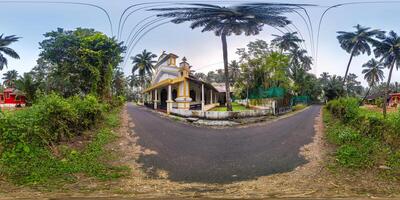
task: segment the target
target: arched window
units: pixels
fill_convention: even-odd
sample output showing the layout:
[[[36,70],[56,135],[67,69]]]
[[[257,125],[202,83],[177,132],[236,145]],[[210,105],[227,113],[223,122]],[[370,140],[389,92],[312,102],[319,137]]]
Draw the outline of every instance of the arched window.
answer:
[[[194,90],[190,90],[190,98],[193,100],[191,101],[196,101],[196,92]]]

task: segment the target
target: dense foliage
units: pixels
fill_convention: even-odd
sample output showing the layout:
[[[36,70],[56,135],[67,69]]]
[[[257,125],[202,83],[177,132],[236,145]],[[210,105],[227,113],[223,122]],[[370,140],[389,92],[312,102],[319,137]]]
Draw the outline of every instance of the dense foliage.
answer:
[[[106,121],[109,114],[112,109],[112,105],[120,106],[122,102],[118,99],[111,105],[100,103],[96,97],[89,95],[83,98],[76,96],[66,99],[54,94],[46,96],[42,96],[39,101],[29,108],[12,112],[5,112],[0,114],[0,172],[18,183],[27,183],[32,184],[46,182],[55,177],[64,179],[73,174],[71,173],[83,172],[93,176],[106,177],[110,171],[106,170],[108,167],[98,160],[103,156],[103,149],[99,147],[108,142],[112,136],[108,127],[103,127],[101,131],[96,134],[91,133],[88,137],[93,137],[93,140],[85,150],[81,152],[68,148],[64,148],[60,149],[59,145],[82,135],[87,131],[94,129],[101,122]],[[113,114],[118,118],[118,113]]]
[[[328,102],[326,107],[328,112],[325,112],[325,121],[327,125],[327,135],[329,140],[333,143],[339,146],[336,153],[338,162],[344,166],[348,167],[363,168],[369,168],[373,167],[386,166],[390,169],[388,173],[398,174],[400,171],[400,111],[389,115],[388,118],[384,118],[382,114],[377,112],[369,111],[359,108],[359,100],[351,98],[342,98]]]
[[[44,34],[46,39],[40,43],[41,52],[39,56],[38,65],[33,71],[38,74],[47,87],[42,90],[55,92],[65,97],[72,96],[78,94],[94,94],[98,96],[102,99],[110,98],[111,94],[111,85],[114,71],[119,63],[122,61],[121,53],[125,52],[125,47],[113,38],[109,38],[104,34],[91,29],[79,28],[73,31],[68,31],[61,29]]]

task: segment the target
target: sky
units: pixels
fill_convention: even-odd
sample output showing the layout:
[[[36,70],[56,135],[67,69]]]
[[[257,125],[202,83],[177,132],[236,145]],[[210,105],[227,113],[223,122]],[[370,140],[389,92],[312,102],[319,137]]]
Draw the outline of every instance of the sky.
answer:
[[[144,33],[153,26],[145,24],[156,18],[151,16],[156,12],[146,10],[151,6],[165,6],[167,1],[151,0],[134,1],[124,0],[69,0],[73,2],[78,2],[98,5],[106,10],[110,14],[113,32],[105,14],[99,9],[90,6],[59,4],[66,1],[48,0],[56,3],[30,3],[26,0],[22,2],[17,0],[11,2],[0,0],[0,34],[9,35],[16,35],[22,39],[10,46],[19,53],[21,59],[17,60],[9,58],[9,66],[0,73],[4,73],[8,70],[16,69],[20,74],[30,71],[35,65],[40,51],[38,43],[44,39],[43,33],[55,30],[59,27],[69,30],[79,27],[93,28],[110,36],[115,36],[121,41],[129,42],[128,37],[133,28],[145,25]],[[295,25],[289,27],[290,31],[298,29],[305,41],[302,45],[314,59],[314,64],[311,72],[319,76],[323,72],[344,76],[349,56],[340,46],[336,38],[338,31],[353,31],[356,24],[388,31],[393,30],[400,33],[398,10],[400,9],[400,2],[374,0],[378,3],[343,6],[332,9],[327,13],[321,25],[318,49],[317,48],[317,33],[320,16],[328,6],[351,1],[348,0],[324,0],[314,1],[290,0],[282,1],[272,0],[276,3],[302,3],[315,4],[320,6],[306,8],[312,21],[313,41],[304,21],[295,13],[286,15]],[[150,31],[138,40],[141,35],[134,40],[135,46],[131,51],[130,57],[146,49],[158,55],[164,51],[177,54],[179,63],[184,56],[197,72],[205,72],[222,68],[222,54],[220,38],[215,36],[213,32],[202,33],[200,29],[189,29],[189,23],[178,24],[167,23]],[[272,27],[265,26],[262,32],[255,36],[228,36],[228,51],[230,60],[237,59],[236,50],[244,47],[251,41],[261,39],[268,42],[273,38],[272,34],[283,34]],[[362,55],[354,58],[349,72],[357,74],[362,84],[366,86],[361,73],[363,64],[374,56]],[[153,3],[134,7],[127,12],[125,16],[132,11],[137,10],[127,18],[119,38],[118,27],[120,17],[126,7],[139,3]],[[234,5],[245,1],[233,0],[229,1],[199,0],[195,2],[211,3],[223,5]],[[129,60],[125,65],[121,64],[124,71],[128,76],[131,72],[132,65]],[[400,82],[400,71],[395,71],[392,80]],[[145,18],[149,20],[136,26],[139,22]],[[133,34],[139,29],[135,28]],[[373,2],[368,0],[362,2]],[[384,70],[387,75],[388,70]]]

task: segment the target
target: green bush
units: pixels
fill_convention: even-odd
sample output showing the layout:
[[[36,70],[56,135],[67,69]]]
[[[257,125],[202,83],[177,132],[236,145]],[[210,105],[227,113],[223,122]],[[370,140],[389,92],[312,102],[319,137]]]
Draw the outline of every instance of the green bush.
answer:
[[[84,131],[90,128],[104,118],[105,105],[100,103],[94,96],[87,96],[83,98],[79,97],[74,97],[66,99],[54,94],[41,97],[37,103],[31,107],[19,111],[6,113],[0,118],[0,144],[6,147],[16,145],[19,143],[30,143],[32,142],[41,146],[46,146],[67,140],[81,134]]]
[[[40,184],[48,182],[52,180],[68,180],[72,178],[72,173],[85,173],[100,178],[112,178],[120,175],[118,170],[102,162],[106,154],[102,147],[114,137],[110,128],[115,128],[119,123],[119,112],[114,112],[115,108],[112,112],[105,112],[109,105],[101,103],[94,96],[63,98],[52,93],[51,95],[43,96],[31,107],[11,112],[0,113],[0,173],[9,177],[15,182],[23,184]],[[105,128],[93,135],[93,139],[87,147],[81,152],[72,149],[68,149],[56,155],[52,153],[56,146],[60,142],[69,140],[96,126],[99,122],[103,122]]]
[[[89,129],[93,127],[96,123],[104,118],[104,113],[106,110],[107,106],[99,102],[95,96],[89,95],[83,98],[83,99],[79,97],[74,97],[70,98],[70,104],[74,106],[77,111],[79,121],[78,125],[81,130]]]
[[[355,119],[360,111],[359,106],[359,100],[356,98],[339,98],[339,99],[328,102],[327,105],[328,110],[336,117],[340,119],[344,122],[347,123]]]

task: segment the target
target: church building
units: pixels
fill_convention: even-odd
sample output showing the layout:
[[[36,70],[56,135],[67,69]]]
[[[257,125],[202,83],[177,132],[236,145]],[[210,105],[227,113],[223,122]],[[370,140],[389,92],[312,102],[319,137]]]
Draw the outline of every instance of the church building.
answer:
[[[155,66],[155,71],[153,75],[150,87],[149,87],[143,91],[145,103],[146,105],[155,109],[165,110],[168,114],[173,109],[196,110],[207,111],[217,106],[225,99],[224,94],[219,93],[217,89],[212,85],[193,76],[192,77],[190,66],[185,57],[184,56],[178,66],[176,63],[178,56],[171,53],[167,54],[163,52]]]

